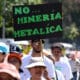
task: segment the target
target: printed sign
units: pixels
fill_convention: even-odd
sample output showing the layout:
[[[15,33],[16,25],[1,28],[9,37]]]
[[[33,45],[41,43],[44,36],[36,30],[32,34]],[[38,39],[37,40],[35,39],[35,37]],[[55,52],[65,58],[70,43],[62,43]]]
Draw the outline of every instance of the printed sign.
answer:
[[[26,40],[38,38],[38,39],[49,38],[59,37],[59,39],[62,35],[63,30],[62,25],[62,4],[60,3],[51,3],[53,4],[48,4],[32,5],[25,5],[13,6],[13,17],[14,31],[13,35],[14,35],[15,40]]]

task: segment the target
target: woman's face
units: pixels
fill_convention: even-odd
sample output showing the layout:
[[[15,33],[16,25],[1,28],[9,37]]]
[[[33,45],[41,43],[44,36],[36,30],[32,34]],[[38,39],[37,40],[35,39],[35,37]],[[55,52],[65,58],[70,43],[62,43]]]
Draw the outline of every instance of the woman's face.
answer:
[[[18,69],[19,69],[21,65],[19,60],[15,57],[12,57],[8,59],[8,62],[12,64]]]

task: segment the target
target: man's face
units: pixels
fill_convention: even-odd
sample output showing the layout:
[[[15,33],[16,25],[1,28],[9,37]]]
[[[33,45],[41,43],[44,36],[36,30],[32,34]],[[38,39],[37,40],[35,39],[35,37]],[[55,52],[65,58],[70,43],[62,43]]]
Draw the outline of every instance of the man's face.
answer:
[[[60,57],[61,57],[62,51],[60,48],[52,48],[51,51],[54,56],[55,58],[55,56]]]
[[[37,41],[32,43],[32,47],[35,52],[41,52],[42,50],[42,41],[40,40],[41,41]]]
[[[16,79],[9,75],[10,74],[4,73],[0,73],[0,80],[16,80]]]
[[[30,72],[33,77],[40,78],[42,75],[44,71],[44,68],[41,66],[35,66],[37,67],[33,67],[29,69]]]
[[[72,60],[76,60],[76,55],[75,54],[71,54],[70,57]]]

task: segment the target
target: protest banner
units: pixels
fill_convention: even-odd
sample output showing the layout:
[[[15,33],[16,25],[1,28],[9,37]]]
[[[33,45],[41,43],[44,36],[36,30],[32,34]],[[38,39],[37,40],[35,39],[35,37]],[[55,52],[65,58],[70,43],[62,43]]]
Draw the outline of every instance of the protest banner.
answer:
[[[51,3],[53,4],[48,4],[32,5],[25,5],[13,6],[13,17],[14,31],[13,35],[14,35],[15,40],[27,40],[37,38],[39,39],[48,38],[62,37],[63,28],[62,27],[62,4],[60,3]]]

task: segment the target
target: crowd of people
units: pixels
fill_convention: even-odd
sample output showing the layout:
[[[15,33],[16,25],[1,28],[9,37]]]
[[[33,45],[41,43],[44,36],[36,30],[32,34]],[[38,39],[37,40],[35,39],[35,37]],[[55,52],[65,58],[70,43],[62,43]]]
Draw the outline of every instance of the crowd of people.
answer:
[[[40,39],[32,39],[31,41],[30,39],[30,44],[31,48],[29,52],[29,53],[24,56],[22,55],[22,51],[16,48],[15,50],[11,50],[11,46],[13,49],[15,47],[12,47],[12,45],[8,45],[10,50],[11,51],[7,52],[6,49],[7,44],[2,42],[0,42],[0,80],[80,80],[79,75],[80,71],[79,73],[80,67],[79,69],[80,65],[80,62],[78,58],[77,58],[75,54],[72,54],[68,57],[65,55],[63,50],[64,48],[64,46],[58,43],[56,43],[52,44],[50,50],[51,50],[51,54],[46,54],[47,53],[43,50],[44,48],[44,40]],[[3,46],[4,44],[4,48]],[[48,51],[46,52],[48,53]]]

